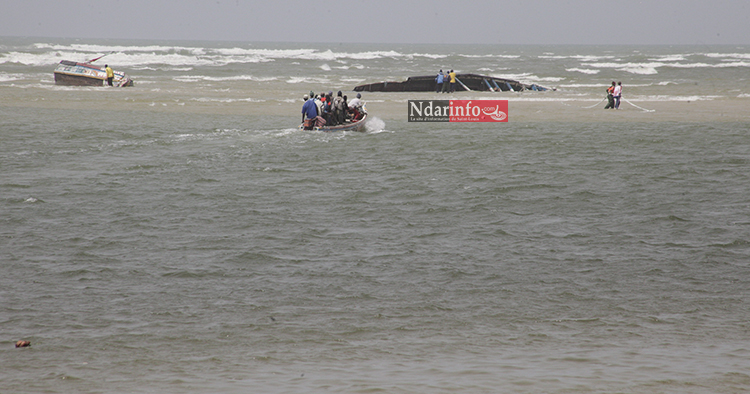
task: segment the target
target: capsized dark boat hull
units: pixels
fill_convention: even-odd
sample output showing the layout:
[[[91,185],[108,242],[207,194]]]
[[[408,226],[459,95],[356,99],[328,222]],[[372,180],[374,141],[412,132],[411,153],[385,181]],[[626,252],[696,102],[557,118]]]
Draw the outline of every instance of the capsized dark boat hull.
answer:
[[[534,84],[524,84],[518,81],[475,74],[457,74],[457,82],[455,87],[456,91],[464,91],[468,90],[477,91],[522,91],[526,90],[541,91],[545,91],[550,89]],[[437,91],[436,75],[429,76],[419,76],[409,77],[406,81],[400,82],[381,82],[356,86],[353,91],[384,92],[433,92]]]

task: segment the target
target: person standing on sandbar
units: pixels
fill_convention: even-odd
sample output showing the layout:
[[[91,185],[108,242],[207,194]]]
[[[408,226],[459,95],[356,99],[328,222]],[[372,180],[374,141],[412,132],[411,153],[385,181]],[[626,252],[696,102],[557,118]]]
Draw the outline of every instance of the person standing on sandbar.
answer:
[[[607,88],[607,96],[608,104],[603,108],[606,109],[613,109],[615,104],[614,99],[614,90],[616,85],[617,84],[613,81],[610,87]]]
[[[113,70],[106,64],[105,65],[105,69],[107,78],[107,82],[109,86],[113,86],[113,82],[114,74]]]
[[[621,82],[618,81],[618,82],[613,91],[614,105],[614,109],[619,109],[620,102],[622,93],[622,87]]]
[[[443,87],[444,79],[444,77],[442,69],[441,69],[437,75],[436,80],[436,93],[440,93]]]

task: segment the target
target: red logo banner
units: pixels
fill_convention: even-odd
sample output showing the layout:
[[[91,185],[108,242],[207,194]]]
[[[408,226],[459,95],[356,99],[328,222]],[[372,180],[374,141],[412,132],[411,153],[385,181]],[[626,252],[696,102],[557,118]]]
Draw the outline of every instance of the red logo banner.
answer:
[[[508,122],[508,100],[450,100],[450,111],[449,122]]]
[[[408,122],[508,122],[508,100],[408,100]]]

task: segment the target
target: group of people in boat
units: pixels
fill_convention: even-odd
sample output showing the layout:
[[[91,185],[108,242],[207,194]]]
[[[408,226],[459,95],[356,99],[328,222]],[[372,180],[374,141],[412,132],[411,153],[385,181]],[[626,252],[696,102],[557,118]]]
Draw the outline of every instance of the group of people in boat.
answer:
[[[363,107],[364,102],[361,99],[361,93],[357,93],[356,97],[349,102],[346,95],[342,95],[342,91],[338,91],[336,97],[333,97],[333,92],[323,93],[316,95],[311,91],[309,95],[305,94],[303,98],[304,102],[302,109],[302,119],[304,129],[309,130],[326,126],[334,126],[357,122],[363,118],[365,114]]]

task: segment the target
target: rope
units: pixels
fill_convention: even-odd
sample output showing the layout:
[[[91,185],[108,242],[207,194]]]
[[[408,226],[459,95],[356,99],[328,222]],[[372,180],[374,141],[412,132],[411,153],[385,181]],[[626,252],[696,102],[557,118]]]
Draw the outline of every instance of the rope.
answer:
[[[586,107],[581,107],[579,108],[589,109],[599,105],[608,98],[606,98],[605,96],[605,98],[593,105]],[[572,106],[572,105],[565,103],[567,102],[561,101],[560,102],[560,103],[566,106]]]
[[[622,100],[637,108],[642,110],[646,112],[655,112],[655,110],[649,110],[638,106],[634,104],[626,99],[622,98]]]
[[[604,98],[600,101],[593,105],[587,107],[583,107],[581,108],[588,109],[589,109],[599,105],[606,100],[608,99],[606,97]]]
[[[621,100],[626,102],[635,107],[643,111],[648,112],[655,112],[655,110],[651,110],[643,108],[635,104],[634,104],[626,99],[622,98]],[[593,108],[599,105],[606,100],[608,99],[605,97],[600,101],[593,105],[585,107],[579,107],[581,108],[588,109]],[[562,104],[568,106],[572,106],[562,101],[561,102]]]

